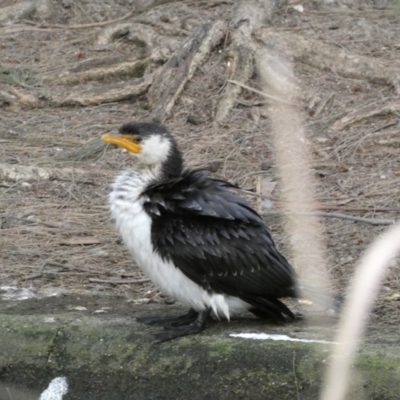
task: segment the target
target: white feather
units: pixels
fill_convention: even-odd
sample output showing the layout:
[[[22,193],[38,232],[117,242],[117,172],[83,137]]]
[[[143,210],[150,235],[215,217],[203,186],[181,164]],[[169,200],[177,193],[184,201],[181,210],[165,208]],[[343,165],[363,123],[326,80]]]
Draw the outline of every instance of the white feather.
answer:
[[[169,154],[171,148],[170,139],[166,137],[158,135],[154,135],[149,137],[142,143],[142,147],[140,152],[135,155],[138,160],[140,164],[147,165],[159,165],[166,160]]]

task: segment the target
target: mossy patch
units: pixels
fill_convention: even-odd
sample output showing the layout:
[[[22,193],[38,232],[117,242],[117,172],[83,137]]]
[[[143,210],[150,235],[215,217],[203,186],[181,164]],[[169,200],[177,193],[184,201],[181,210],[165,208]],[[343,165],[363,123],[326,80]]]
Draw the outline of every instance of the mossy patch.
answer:
[[[329,361],[331,346],[305,343],[245,340],[229,338],[222,330],[218,335],[210,329],[210,333],[180,339],[166,343],[154,344],[151,334],[154,329],[131,321],[120,320],[114,322],[88,316],[76,318],[73,313],[53,314],[53,323],[45,323],[48,319],[29,315],[17,316],[0,314],[0,363],[0,379],[5,382],[21,383],[21,378],[30,388],[43,389],[54,376],[66,375],[71,385],[71,398],[77,399],[116,398],[138,399],[149,398],[172,398],[176,400],[192,398],[194,392],[198,398],[239,399],[292,399],[297,397],[309,399],[318,398],[324,372]],[[385,400],[398,399],[400,376],[400,355],[394,351],[385,351],[375,346],[359,355],[352,378],[351,399],[363,398]],[[29,373],[36,378],[31,379]]]

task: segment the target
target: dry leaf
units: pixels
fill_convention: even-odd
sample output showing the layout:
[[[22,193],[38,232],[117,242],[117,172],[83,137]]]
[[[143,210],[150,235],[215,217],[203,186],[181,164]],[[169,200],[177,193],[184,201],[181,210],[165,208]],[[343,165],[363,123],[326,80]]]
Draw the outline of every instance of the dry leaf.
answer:
[[[258,107],[252,107],[250,110],[250,115],[254,122],[258,123],[260,119],[260,111]]]
[[[265,178],[261,180],[260,187],[260,194],[266,197],[271,197],[274,190],[277,184],[277,182],[275,181],[271,181],[267,178]]]
[[[386,297],[385,299],[391,301],[396,301],[400,300],[400,293],[396,293],[392,294]]]

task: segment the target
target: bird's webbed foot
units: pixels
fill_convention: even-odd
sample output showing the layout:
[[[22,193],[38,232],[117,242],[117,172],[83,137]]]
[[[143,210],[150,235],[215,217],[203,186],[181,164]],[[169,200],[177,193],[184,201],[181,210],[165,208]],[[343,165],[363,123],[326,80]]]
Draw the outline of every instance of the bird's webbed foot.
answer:
[[[156,316],[140,317],[136,318],[137,322],[144,323],[149,325],[162,326],[175,326],[188,325],[194,322],[198,316],[199,313],[192,309],[189,309],[188,313],[175,317],[166,317]]]
[[[158,343],[170,340],[176,338],[189,335],[196,334],[201,332],[205,329],[207,321],[211,313],[211,309],[207,309],[198,313],[197,317],[193,322],[188,325],[165,328],[165,330],[154,335],[155,340],[154,343]]]

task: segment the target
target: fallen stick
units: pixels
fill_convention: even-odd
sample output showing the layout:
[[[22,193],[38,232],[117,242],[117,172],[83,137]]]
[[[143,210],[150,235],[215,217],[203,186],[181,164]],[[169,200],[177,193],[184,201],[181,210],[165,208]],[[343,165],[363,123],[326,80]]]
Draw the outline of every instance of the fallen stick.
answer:
[[[57,262],[49,260],[45,260],[47,261],[43,262],[39,269],[40,272],[43,272],[44,268],[49,265],[59,267],[63,269],[74,270],[80,272],[90,273],[94,273],[96,271],[92,271],[84,268],[78,267],[72,265],[64,264]]]
[[[83,29],[95,27],[99,27],[120,22],[129,18],[137,12],[136,7],[123,16],[119,18],[114,19],[95,23],[91,23],[78,25],[68,25],[44,24],[35,24],[30,21],[25,20],[24,22],[28,24],[33,25],[40,29],[46,30],[47,29]]]
[[[267,98],[280,102],[290,105],[297,106],[298,104],[293,103],[277,97],[261,91],[256,89],[237,81],[233,80],[227,80],[227,82],[237,85],[245,89],[260,95]]]
[[[21,218],[12,216],[7,216],[6,218],[22,221],[27,224],[36,224],[51,228],[63,230],[73,230],[76,228],[62,224],[53,224],[36,219]]]
[[[257,39],[268,47],[273,44],[274,48],[289,55],[295,60],[323,70],[329,70],[338,75],[344,77],[358,79],[364,79],[372,83],[387,85],[392,85],[397,95],[400,92],[400,70],[396,64],[389,60],[385,61],[371,57],[353,54],[349,53],[342,49],[332,45],[329,45],[317,40],[303,37],[297,33],[281,32],[271,29],[267,27],[257,32]]]
[[[43,277],[44,274],[40,272],[36,273],[30,275],[25,278],[27,280],[33,280],[38,279],[42,277]]]
[[[45,275],[49,275],[61,272],[61,270],[66,270],[64,269],[87,273],[92,273],[94,272],[83,268],[72,266],[49,260],[45,260],[40,267],[38,272],[32,274],[27,276],[25,279],[28,280],[32,280],[41,278]],[[49,265],[58,267],[61,269],[56,270],[46,271],[45,273],[44,268]]]
[[[400,212],[400,208],[396,207],[362,207],[340,206],[319,204],[314,209],[314,211],[321,210],[332,210],[345,211],[366,212]],[[251,196],[261,198],[259,199],[267,200],[275,202],[279,202],[280,201],[272,197],[265,196],[248,190],[240,189],[236,189]],[[276,204],[277,208],[283,209],[284,207],[280,204]],[[286,200],[283,204],[289,204]],[[335,200],[330,198],[329,198],[329,200]]]
[[[89,282],[93,283],[97,283],[116,284],[132,284],[149,282],[151,280],[149,279],[137,279],[139,280],[131,279],[122,279],[108,280],[92,278],[89,278]]]
[[[319,211],[316,211],[315,214],[316,215],[321,217],[334,218],[350,220],[366,223],[372,224],[373,225],[391,225],[395,223],[395,220],[376,219],[353,216],[339,213],[331,213]]]
[[[85,175],[85,171],[74,168],[64,168],[60,169],[50,168],[44,168],[40,167],[19,165],[0,163],[0,180],[11,181],[15,182],[24,181],[51,180],[68,179],[72,180]]]
[[[380,219],[366,218],[354,216],[338,213],[331,213],[319,211],[305,212],[295,212],[297,213],[283,211],[279,210],[275,210],[273,211],[265,211],[261,214],[264,216],[271,215],[288,215],[295,214],[304,215],[308,215],[320,217],[333,218],[349,220],[366,223],[374,225],[391,225],[395,223],[395,220],[388,220]]]
[[[383,104],[376,104],[376,102],[369,104],[350,113],[335,122],[330,128],[335,131],[343,129],[359,121],[377,116],[384,115],[392,114],[396,115],[400,110],[400,103],[389,100],[389,101]]]
[[[53,98],[49,97],[48,99],[52,105],[57,107],[78,105],[82,106],[97,105],[104,103],[109,103],[121,101],[135,96],[139,96],[145,93],[151,85],[155,75],[151,73],[141,78],[133,79],[131,83],[123,82],[114,85],[108,89],[103,85],[99,86],[92,90],[87,92],[77,92],[67,96],[61,95]]]
[[[129,60],[121,62],[117,62],[110,65],[104,65],[97,67],[89,68],[83,71],[77,71],[78,67],[75,67],[65,72],[58,77],[54,79],[54,83],[63,84],[73,84],[95,80],[99,81],[109,78],[115,79],[115,77],[128,75],[133,76],[143,76],[143,72],[151,59],[147,58],[146,59],[134,60]]]
[[[348,207],[329,205],[319,205],[317,208],[321,210],[333,210],[346,211],[367,212],[400,212],[400,208],[378,207]]]

